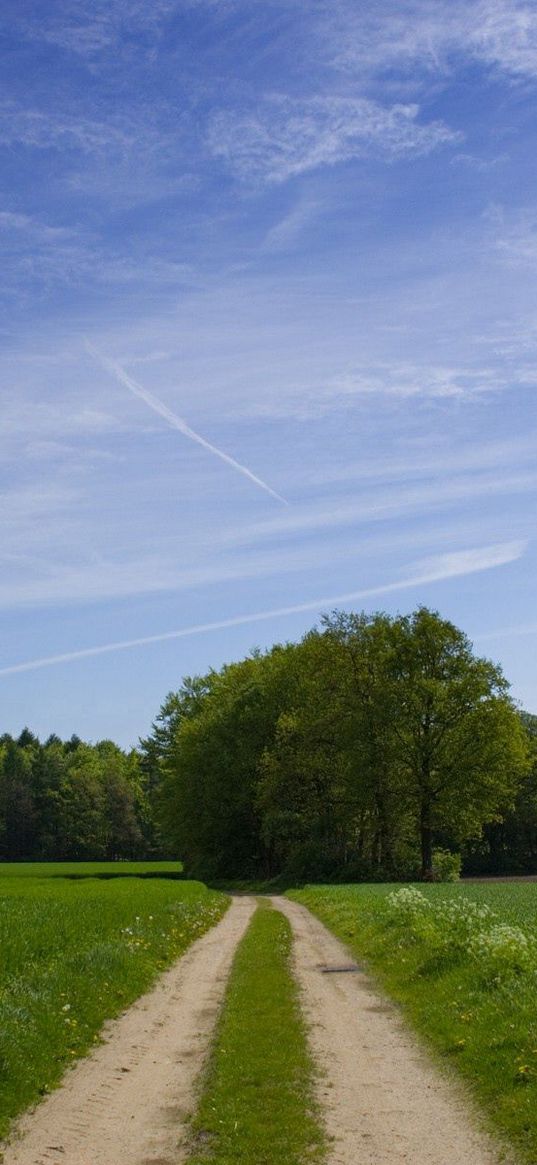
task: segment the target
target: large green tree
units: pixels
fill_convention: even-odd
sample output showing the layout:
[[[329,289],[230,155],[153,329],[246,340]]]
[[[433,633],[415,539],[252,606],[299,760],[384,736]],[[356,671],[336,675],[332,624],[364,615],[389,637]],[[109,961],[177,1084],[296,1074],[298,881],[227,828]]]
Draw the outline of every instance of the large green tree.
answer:
[[[508,693],[508,685],[499,667],[485,659],[474,656],[468,636],[436,613],[422,607],[411,615],[394,620],[391,627],[391,652],[385,680],[393,717],[392,725],[403,782],[403,798],[413,814],[420,841],[422,878],[433,877],[433,840],[436,831],[449,832],[461,841],[480,833],[484,823],[497,817],[502,807],[513,804],[519,783],[529,768],[528,739]]]

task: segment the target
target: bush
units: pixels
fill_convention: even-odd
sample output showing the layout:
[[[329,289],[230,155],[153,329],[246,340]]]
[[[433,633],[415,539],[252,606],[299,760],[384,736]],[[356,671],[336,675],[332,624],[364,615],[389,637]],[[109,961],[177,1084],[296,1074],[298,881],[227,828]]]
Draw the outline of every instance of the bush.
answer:
[[[460,878],[461,868],[462,862],[461,855],[442,848],[438,848],[433,851],[433,866],[434,880],[441,882],[457,882]]]

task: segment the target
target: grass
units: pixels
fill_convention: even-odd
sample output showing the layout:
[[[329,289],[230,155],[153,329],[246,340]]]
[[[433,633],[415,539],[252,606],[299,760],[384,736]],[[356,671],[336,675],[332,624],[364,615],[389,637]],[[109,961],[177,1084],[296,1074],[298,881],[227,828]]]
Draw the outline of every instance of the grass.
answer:
[[[174,861],[157,861],[135,862],[120,860],[116,861],[90,862],[28,862],[14,863],[0,862],[0,888],[4,877],[23,877],[42,878],[46,877],[97,878],[136,876],[137,877],[169,877],[176,878],[181,876],[182,863]]]
[[[306,1037],[296,989],[290,968],[291,934],[289,922],[263,902],[258,909],[235,957],[222,1016],[200,1106],[193,1127],[193,1146],[187,1165],[283,1165],[303,1165],[321,1160],[324,1140],[313,1098],[314,1071],[306,1045]]]
[[[536,1163],[537,1149],[537,884],[461,885],[418,887],[430,903],[413,918],[389,906],[388,895],[401,887],[379,886],[312,886],[288,895],[308,907],[369,966],[374,976],[390,996],[402,1005],[404,1013],[441,1059],[465,1079],[492,1126],[515,1147],[520,1161]],[[486,944],[482,955],[475,944],[476,933],[499,923],[515,929],[502,934],[499,946],[492,954]],[[492,908],[498,918],[472,921],[472,906]],[[449,920],[454,903],[456,922]],[[527,948],[518,931],[527,937]]]
[[[97,1038],[104,1020],[118,1014],[150,985],[156,976],[223,915],[228,899],[199,883],[155,878],[129,877],[99,881],[103,864],[93,864],[91,879],[71,880],[72,866],[66,866],[67,878],[60,878],[61,866],[48,867],[44,877],[32,877],[25,868],[21,877],[14,876],[13,866],[0,881],[0,1136],[4,1136],[12,1118],[57,1084],[67,1064],[85,1053]]]

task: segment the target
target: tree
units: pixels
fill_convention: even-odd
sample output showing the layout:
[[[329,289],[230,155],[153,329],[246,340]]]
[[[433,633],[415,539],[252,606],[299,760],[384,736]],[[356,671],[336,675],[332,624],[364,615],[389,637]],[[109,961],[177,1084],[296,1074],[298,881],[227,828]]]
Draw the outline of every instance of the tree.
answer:
[[[36,740],[25,730],[22,745],[8,737],[4,739],[2,750],[2,765],[0,775],[0,819],[2,823],[0,843],[4,860],[17,861],[31,856],[35,845],[36,827],[36,817],[35,800],[32,785],[32,758]]]
[[[449,831],[460,840],[479,834],[484,823],[497,817],[502,807],[513,803],[518,785],[529,765],[527,740],[515,708],[508,695],[508,685],[500,669],[487,660],[475,657],[465,634],[436,613],[422,607],[412,615],[395,619],[391,631],[392,652],[386,675],[404,786],[403,797],[410,809],[420,836],[422,878],[433,878],[433,839],[435,831]]]
[[[267,855],[261,829],[261,818],[256,799],[260,758],[273,735],[283,699],[288,648],[276,647],[265,655],[255,653],[239,663],[226,666],[219,672],[197,680],[195,701],[186,693],[182,711],[176,720],[172,741],[162,765],[162,786],[157,802],[160,828],[164,837],[193,872],[209,877],[246,877],[267,869]]]

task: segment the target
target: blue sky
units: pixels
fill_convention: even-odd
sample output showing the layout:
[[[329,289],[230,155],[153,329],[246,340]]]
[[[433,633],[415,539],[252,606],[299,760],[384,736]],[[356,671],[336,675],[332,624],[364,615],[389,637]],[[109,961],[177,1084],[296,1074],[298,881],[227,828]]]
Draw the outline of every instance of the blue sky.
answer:
[[[135,743],[180,678],[302,633],[331,605],[404,612],[425,603],[466,629],[479,651],[502,663],[517,701],[537,713],[535,566],[537,327],[537,5],[515,0],[377,0],[53,0],[3,1],[1,20],[0,169],[2,468],[0,580],[2,731],[33,730]]]

